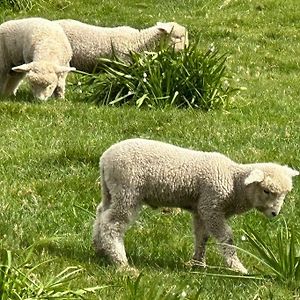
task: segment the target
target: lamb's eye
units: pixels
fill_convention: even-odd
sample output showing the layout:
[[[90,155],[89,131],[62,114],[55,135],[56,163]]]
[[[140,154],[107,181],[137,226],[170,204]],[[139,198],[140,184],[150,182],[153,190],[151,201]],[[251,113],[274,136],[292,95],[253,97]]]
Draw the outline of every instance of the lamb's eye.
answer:
[[[175,42],[180,42],[182,39],[182,37],[180,36],[174,36],[173,39]]]
[[[270,191],[266,189],[264,189],[264,193],[266,194],[270,194]]]

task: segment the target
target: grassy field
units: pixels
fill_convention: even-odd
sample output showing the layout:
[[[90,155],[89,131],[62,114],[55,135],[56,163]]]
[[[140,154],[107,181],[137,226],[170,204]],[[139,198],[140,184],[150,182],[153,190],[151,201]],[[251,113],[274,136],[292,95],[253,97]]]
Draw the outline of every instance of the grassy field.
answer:
[[[32,266],[50,260],[35,271],[43,282],[69,266],[80,266],[84,269],[70,284],[70,288],[84,288],[94,286],[106,286],[94,294],[87,294],[89,299],[300,299],[299,288],[272,279],[230,278],[212,276],[208,273],[228,274],[212,240],[208,250],[208,264],[217,267],[204,271],[188,267],[185,263],[190,259],[193,249],[193,240],[190,215],[186,212],[166,214],[145,207],[136,223],[131,227],[126,236],[126,245],[129,259],[142,273],[139,279],[118,271],[103,259],[96,256],[91,245],[91,228],[95,209],[100,200],[98,182],[98,160],[103,151],[113,143],[126,138],[141,137],[156,139],[195,149],[221,152],[240,162],[274,161],[300,170],[299,124],[300,106],[299,98],[300,88],[299,66],[300,62],[300,2],[296,0],[225,1],[221,0],[153,1],[50,0],[34,2],[30,9],[18,11],[3,6],[0,12],[0,21],[27,16],[40,16],[52,19],[63,18],[72,18],[95,24],[114,26],[124,24],[140,28],[152,25],[156,22],[174,20],[188,27],[191,39],[197,36],[201,37],[200,47],[205,51],[213,44],[220,52],[229,54],[227,66],[237,86],[244,89],[234,99],[234,106],[229,110],[210,111],[169,109],[163,110],[140,110],[128,107],[118,108],[98,106],[82,101],[80,95],[74,92],[72,84],[76,85],[77,76],[70,76],[66,100],[33,101],[26,87],[14,98],[0,98],[0,188],[1,192],[0,211],[0,247],[1,263],[5,263],[6,251],[11,249],[16,266],[23,262],[30,246],[35,245],[30,261]],[[255,211],[230,220],[235,235],[236,245],[251,252],[250,244],[243,239],[243,231],[248,225],[258,231],[262,239],[274,241],[285,223],[298,229],[300,225],[299,193],[300,189],[299,179],[295,179],[294,189],[287,199],[281,215],[272,221],[267,220]],[[240,250],[240,258],[251,273],[256,273],[257,261]]]

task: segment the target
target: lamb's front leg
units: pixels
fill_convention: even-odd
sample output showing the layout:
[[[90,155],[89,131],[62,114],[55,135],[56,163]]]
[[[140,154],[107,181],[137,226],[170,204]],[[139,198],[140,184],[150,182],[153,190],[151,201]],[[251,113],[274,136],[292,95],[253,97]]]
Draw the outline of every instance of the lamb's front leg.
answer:
[[[1,72],[0,70],[0,95],[6,95],[5,90],[8,79],[8,72],[3,71]]]
[[[68,73],[64,73],[58,76],[58,82],[57,86],[54,91],[53,96],[56,98],[64,99],[65,93],[66,78]]]
[[[11,71],[7,76],[7,80],[5,85],[4,90],[5,95],[16,95],[17,90],[22,81],[25,76],[25,73],[19,73]]]
[[[193,218],[194,234],[195,238],[194,243],[194,247],[193,264],[198,265],[204,267],[206,267],[205,256],[205,252],[206,244],[209,238],[209,235],[206,229],[205,225],[203,221],[198,213],[193,213]]]
[[[235,271],[245,274],[249,273],[240,261],[237,255],[235,247],[233,245],[233,237],[232,230],[226,222],[225,216],[220,213],[213,213],[209,215],[211,216],[207,216],[205,221],[206,227],[211,235],[215,237],[219,243],[219,247],[224,256],[225,260],[229,267]]]

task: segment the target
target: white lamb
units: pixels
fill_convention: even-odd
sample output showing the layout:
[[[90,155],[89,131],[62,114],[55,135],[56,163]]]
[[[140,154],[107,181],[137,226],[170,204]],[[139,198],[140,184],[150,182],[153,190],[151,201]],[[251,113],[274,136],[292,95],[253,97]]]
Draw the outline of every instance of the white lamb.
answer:
[[[126,26],[114,27],[114,28],[94,26],[74,20],[57,20],[56,22],[62,26],[71,44],[73,52],[73,57],[71,61],[71,65],[82,71],[88,72],[92,72],[98,63],[100,57],[106,57],[110,58],[114,55],[127,61],[129,52],[153,51],[160,41],[165,38],[174,46],[175,50],[181,50],[188,45],[188,34],[186,28],[174,22],[166,23],[158,23],[152,27],[140,30]]]
[[[65,90],[65,82],[67,73],[76,69],[69,66],[72,55],[72,50],[69,42],[62,28],[57,24],[51,21],[41,18],[24,18],[26,19],[13,20],[5,22],[0,25],[0,93],[4,95],[16,94],[18,87],[25,75],[29,82],[34,96],[42,100],[46,100],[54,93],[55,96],[63,98]]]
[[[292,177],[300,174],[291,168],[273,163],[238,164],[220,153],[195,151],[156,141],[140,139],[130,139],[115,144],[105,151],[100,160],[100,167],[102,190],[102,201],[97,208],[96,218],[93,229],[93,241],[97,252],[106,254],[115,263],[120,266],[128,266],[123,240],[125,231],[130,222],[134,219],[143,203],[155,207],[179,207],[190,211],[193,216],[195,241],[193,261],[205,267],[205,246],[209,237],[213,236],[218,242],[229,267],[238,272],[247,273],[246,269],[238,259],[233,243],[233,237],[231,229],[225,220],[235,214],[240,214],[254,208],[264,213],[267,217],[272,218],[279,214],[286,194],[292,189]]]

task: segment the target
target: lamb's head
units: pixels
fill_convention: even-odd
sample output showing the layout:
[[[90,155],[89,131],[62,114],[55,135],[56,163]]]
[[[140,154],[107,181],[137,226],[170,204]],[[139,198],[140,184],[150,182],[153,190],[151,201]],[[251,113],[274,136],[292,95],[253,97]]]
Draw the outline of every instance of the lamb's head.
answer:
[[[179,51],[184,49],[184,48],[188,46],[189,43],[188,38],[188,33],[187,29],[183,26],[176,23],[177,22],[172,22],[164,23],[158,22],[156,25],[159,30],[167,34],[167,36],[172,46],[174,47],[175,51]]]
[[[26,73],[26,77],[31,87],[34,96],[41,100],[46,100],[52,95],[54,91],[57,86],[61,76],[66,73],[76,69],[66,66],[59,66],[47,61],[39,61],[37,62],[33,62],[15,67],[12,68],[13,71],[18,72]]]
[[[251,201],[253,207],[264,213],[267,217],[272,218],[278,215],[280,211],[283,204],[284,199],[287,193],[291,191],[292,187],[292,177],[299,175],[299,172],[290,168],[286,166],[282,166],[274,163],[266,163],[264,164],[253,164],[254,167],[247,176],[244,182],[246,186],[246,192],[248,200]]]

